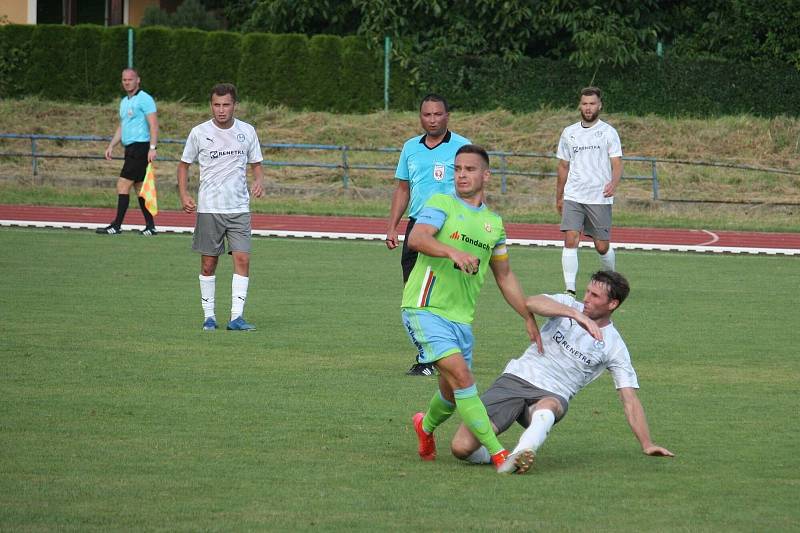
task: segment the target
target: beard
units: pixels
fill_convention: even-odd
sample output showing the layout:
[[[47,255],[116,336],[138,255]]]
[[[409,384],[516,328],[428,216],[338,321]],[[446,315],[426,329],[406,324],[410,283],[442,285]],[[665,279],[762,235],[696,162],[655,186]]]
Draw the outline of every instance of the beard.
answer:
[[[600,111],[598,110],[597,112],[593,113],[589,113],[581,112],[581,115],[584,122],[590,123],[595,121],[599,117]]]

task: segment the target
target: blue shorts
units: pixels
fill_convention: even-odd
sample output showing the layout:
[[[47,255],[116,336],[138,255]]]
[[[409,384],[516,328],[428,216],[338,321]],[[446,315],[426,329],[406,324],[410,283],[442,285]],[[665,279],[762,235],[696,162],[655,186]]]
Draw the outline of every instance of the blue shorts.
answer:
[[[472,365],[472,357],[474,342],[471,325],[453,322],[428,311],[412,309],[403,309],[401,314],[404,325],[412,343],[418,349],[418,359],[420,363],[432,363],[456,353],[461,353],[470,369]]]

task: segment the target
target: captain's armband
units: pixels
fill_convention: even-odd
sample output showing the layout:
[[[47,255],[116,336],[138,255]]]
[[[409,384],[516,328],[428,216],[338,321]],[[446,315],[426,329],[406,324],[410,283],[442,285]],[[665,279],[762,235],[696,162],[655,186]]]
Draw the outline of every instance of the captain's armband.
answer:
[[[492,262],[499,261],[508,261],[508,250],[506,244],[502,244],[497,246],[493,249],[492,254],[490,261]]]

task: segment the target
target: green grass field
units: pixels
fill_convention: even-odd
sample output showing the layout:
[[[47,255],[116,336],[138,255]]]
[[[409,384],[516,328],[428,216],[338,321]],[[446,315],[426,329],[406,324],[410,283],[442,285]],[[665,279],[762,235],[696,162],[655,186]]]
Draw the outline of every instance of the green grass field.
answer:
[[[0,531],[238,531],[242,530],[617,531],[786,531],[800,528],[798,438],[797,290],[800,274],[797,258],[618,252],[618,266],[633,283],[631,297],[614,317],[631,350],[654,440],[678,454],[674,459],[645,457],[629,430],[610,378],[606,375],[573,399],[568,416],[553,430],[529,476],[499,476],[489,467],[468,466],[447,454],[447,443],[457,425],[457,416],[437,432],[441,455],[434,464],[419,461],[410,416],[425,406],[436,385],[433,379],[405,377],[412,351],[399,322],[400,256],[373,242],[255,239],[246,317],[260,328],[254,333],[202,332],[197,275],[199,262],[186,235],[99,237],[89,232],[1,228],[0,273],[0,399]],[[508,308],[491,280],[486,283],[476,318],[476,376],[481,390],[527,345],[522,321]],[[528,293],[561,291],[559,249],[512,248],[512,264]],[[218,273],[218,317],[225,320],[229,307],[231,266],[226,257]],[[599,264],[592,251],[581,251],[581,281]],[[511,447],[520,433],[516,427],[500,438]]]

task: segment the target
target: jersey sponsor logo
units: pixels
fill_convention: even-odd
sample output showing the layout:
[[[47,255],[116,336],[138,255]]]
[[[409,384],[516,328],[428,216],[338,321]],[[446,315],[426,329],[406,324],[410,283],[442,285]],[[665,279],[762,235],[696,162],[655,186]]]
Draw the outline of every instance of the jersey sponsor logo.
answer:
[[[562,347],[562,350],[584,364],[588,365],[592,365],[592,361],[590,357],[570,345],[564,334],[559,330],[557,330],[552,337],[555,342]]]
[[[492,249],[490,245],[473,238],[456,230],[449,235],[449,239],[459,241],[466,242],[466,243],[491,252]],[[487,223],[484,227],[487,232],[491,232],[491,225]]]
[[[491,248],[489,244],[482,242],[467,235],[462,233],[461,236],[461,241],[476,247],[489,251],[491,251]]]
[[[586,146],[576,146],[572,147],[573,153],[577,154],[578,153],[588,150],[601,150],[602,148],[598,145],[590,145]]]
[[[442,181],[445,176],[445,171],[446,167],[444,163],[436,162],[433,169],[433,176],[434,180],[438,181]]]
[[[209,152],[210,158],[213,159],[217,159],[221,157],[245,155],[245,152],[242,150],[230,150],[218,151],[214,150]]]

